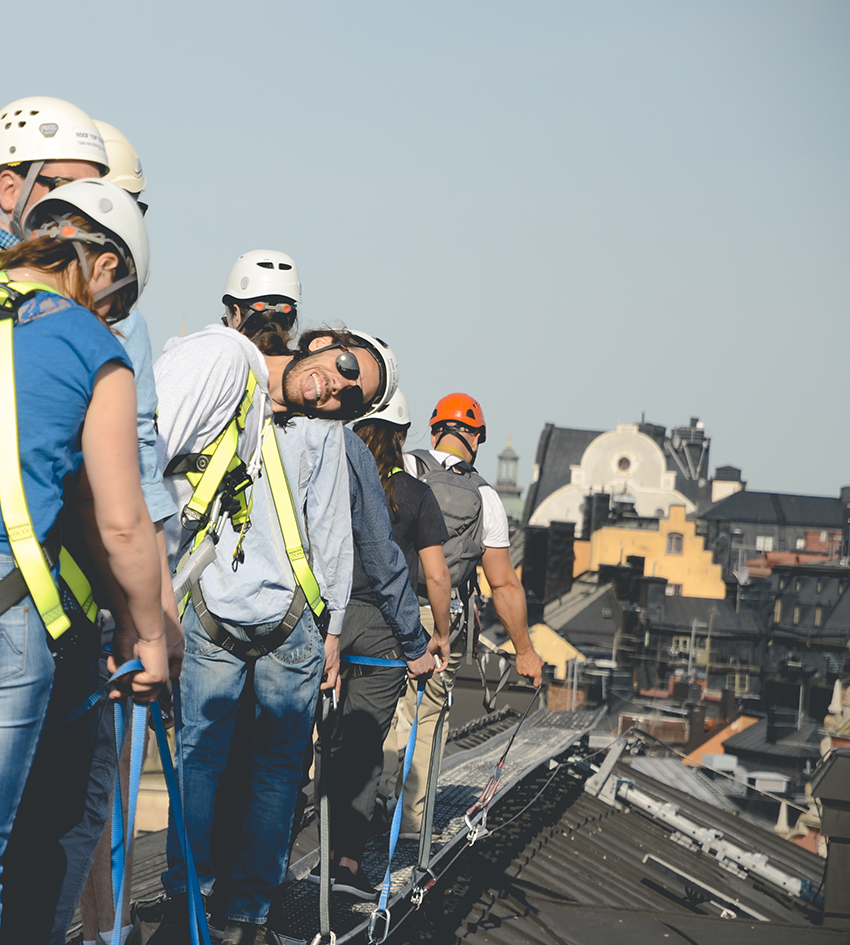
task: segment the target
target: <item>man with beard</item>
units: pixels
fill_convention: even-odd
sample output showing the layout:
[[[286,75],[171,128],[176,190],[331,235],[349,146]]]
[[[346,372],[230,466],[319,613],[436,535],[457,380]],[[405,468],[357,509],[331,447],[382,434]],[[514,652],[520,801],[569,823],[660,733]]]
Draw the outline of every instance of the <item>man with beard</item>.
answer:
[[[217,492],[234,528],[219,524],[216,557],[193,587],[182,619],[188,645],[181,678],[184,796],[193,798],[186,810],[186,829],[204,896],[211,894],[215,880],[210,843],[215,797],[233,737],[240,697],[247,684],[253,688],[257,716],[253,734],[251,795],[226,900],[226,945],[258,945],[278,940],[266,926],[271,896],[285,874],[294,800],[319,689],[337,685],[339,662],[338,636],[352,578],[351,526],[342,424],[326,422],[354,417],[391,397],[398,379],[394,355],[384,343],[361,332],[313,332],[298,352],[283,344],[284,354],[263,353],[241,332],[215,325],[185,339],[172,339],[155,368],[160,407],[158,451],[169,488],[181,513],[167,524],[169,554],[175,566],[216,515],[198,501],[200,471],[217,465],[209,446],[226,429],[235,437],[235,454]],[[169,818],[169,865],[162,882],[172,900],[152,941],[156,945],[187,941],[186,876],[175,821]],[[285,528],[280,488],[275,486],[275,466],[288,484],[298,554],[292,555],[293,537]],[[280,423],[266,424],[272,414]]]

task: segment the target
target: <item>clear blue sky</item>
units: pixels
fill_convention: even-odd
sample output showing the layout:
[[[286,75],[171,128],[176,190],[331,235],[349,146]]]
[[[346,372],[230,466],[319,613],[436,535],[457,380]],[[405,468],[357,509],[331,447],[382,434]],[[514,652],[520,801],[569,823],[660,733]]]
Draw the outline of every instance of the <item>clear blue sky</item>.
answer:
[[[414,414],[412,445],[422,445],[431,406],[445,392],[464,389],[482,401],[490,432],[478,466],[490,478],[509,434],[521,458],[520,479],[527,484],[543,423],[600,430],[645,418],[672,427],[698,414],[712,439],[712,465],[737,464],[752,488],[833,495],[850,480],[850,449],[843,408],[850,290],[850,3],[821,0],[629,0],[606,2],[311,2],[56,3],[42,2],[4,77],[4,101],[31,94],[59,95],[123,129],[139,150],[147,176],[154,272],[142,303],[156,351],[184,320],[190,332],[218,318],[224,277],[238,254],[254,248],[277,248],[295,256],[304,288],[302,324],[343,321],[379,335],[395,347]]]

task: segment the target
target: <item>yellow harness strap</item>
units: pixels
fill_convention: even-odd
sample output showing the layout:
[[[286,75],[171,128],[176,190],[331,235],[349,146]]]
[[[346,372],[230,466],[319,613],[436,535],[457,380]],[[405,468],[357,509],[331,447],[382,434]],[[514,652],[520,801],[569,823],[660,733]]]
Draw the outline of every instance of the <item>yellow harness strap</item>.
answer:
[[[85,575],[64,545],[60,552],[59,562],[60,566],[60,575],[87,618],[94,624],[99,609],[97,604],[94,600],[91,587]]]
[[[202,451],[202,455],[210,457],[201,472],[186,472],[187,478],[194,488],[193,494],[186,507],[200,517],[206,514],[212,503],[226,474],[236,468],[241,462],[236,454],[240,432],[244,430],[246,418],[252,404],[257,382],[255,375],[249,371],[245,393],[235,416],[222,433]],[[234,525],[239,525],[248,514],[243,502],[242,507],[233,518]]]
[[[14,365],[13,332],[15,321],[14,297],[37,291],[45,291],[58,294],[54,288],[38,283],[10,282],[4,271],[0,277],[0,384],[0,509],[15,561],[23,576],[35,605],[50,636],[56,640],[71,625],[62,607],[59,591],[41,546],[36,537],[24,490],[20,460]]]
[[[291,564],[295,581],[302,591],[313,614],[318,618],[326,610],[326,605],[322,597],[320,588],[305,553],[292,494],[280,454],[272,423],[268,420],[263,434],[262,456],[287,554]]]

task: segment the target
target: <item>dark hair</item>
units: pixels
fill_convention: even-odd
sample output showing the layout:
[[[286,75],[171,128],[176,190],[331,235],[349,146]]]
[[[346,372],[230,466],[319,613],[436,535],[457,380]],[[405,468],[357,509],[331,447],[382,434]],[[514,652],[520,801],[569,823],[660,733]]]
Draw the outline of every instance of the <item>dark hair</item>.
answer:
[[[119,290],[114,294],[112,310],[104,319],[96,315],[94,297],[83,275],[77,251],[73,241],[44,236],[33,240],[23,241],[0,253],[0,269],[30,267],[44,271],[58,277],[59,287],[62,293],[90,311],[108,326],[128,317],[130,307],[124,290]],[[78,243],[91,268],[102,254],[109,252],[115,253],[115,247],[108,244],[104,246],[88,243]],[[84,233],[101,232],[88,218],[78,214],[68,216],[68,222]],[[116,253],[119,261],[114,277],[115,282],[127,275],[128,270],[121,253]],[[138,292],[138,286],[129,287]]]
[[[231,311],[238,309],[243,320],[238,330],[252,341],[263,354],[274,356],[290,355],[295,353],[291,346],[294,342],[294,327],[297,315],[293,314],[291,318],[276,312],[258,311],[250,308],[249,304],[238,300],[228,299],[227,304]]]
[[[325,327],[316,329],[312,329],[302,333],[298,340],[298,347],[301,352],[306,355],[311,353],[309,345],[317,338],[326,337],[330,337],[333,344],[342,344],[354,347],[363,348],[363,341],[349,334],[344,328],[340,329],[336,329]]]
[[[407,434],[407,428],[402,426],[384,421],[375,421],[367,420],[357,425],[356,433],[371,451],[375,459],[387,499],[388,506],[396,520],[401,516],[394,495],[394,481],[393,470],[403,469],[403,449]]]

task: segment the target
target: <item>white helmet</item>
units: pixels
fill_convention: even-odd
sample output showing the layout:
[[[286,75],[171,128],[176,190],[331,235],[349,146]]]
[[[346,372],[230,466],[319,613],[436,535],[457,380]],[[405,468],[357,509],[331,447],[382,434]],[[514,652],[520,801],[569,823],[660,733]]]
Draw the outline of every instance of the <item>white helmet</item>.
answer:
[[[80,243],[111,244],[126,264],[129,274],[95,295],[95,302],[126,286],[133,285],[135,291],[129,309],[134,308],[148,280],[150,259],[148,238],[142,214],[133,196],[114,184],[100,179],[89,178],[70,182],[42,198],[29,210],[24,221],[24,232],[27,240],[46,236],[62,240],[71,240],[78,252],[85,277],[88,278],[88,263],[81,249]],[[98,233],[81,233],[67,219],[77,211],[97,225]]]
[[[75,160],[86,161],[99,165],[105,174],[109,169],[108,160],[102,137],[92,119],[79,108],[63,100],[49,97],[37,96],[17,100],[0,110],[0,167],[31,163],[11,219],[1,210],[2,219],[7,222],[15,235],[21,236],[21,217],[35,182],[45,162]]]
[[[381,421],[400,426],[409,427],[411,422],[408,400],[398,387],[388,402],[381,407],[374,407],[356,421],[354,427],[355,431],[361,423],[369,421]]]
[[[233,266],[226,280],[222,301],[228,305],[228,300],[237,301],[244,301],[274,297],[284,297],[297,303],[301,302],[301,288],[297,266],[289,255],[278,251],[256,250],[241,255]]]
[[[345,333],[357,339],[358,345],[367,348],[374,356],[379,366],[381,378],[378,391],[372,401],[367,405],[367,409],[370,413],[382,410],[387,406],[398,388],[398,381],[399,373],[397,360],[393,352],[384,341],[361,331],[345,328]]]
[[[139,194],[146,188],[147,183],[138,154],[124,134],[112,125],[95,119],[94,124],[100,133],[104,143],[110,171],[104,178],[132,194]]]

